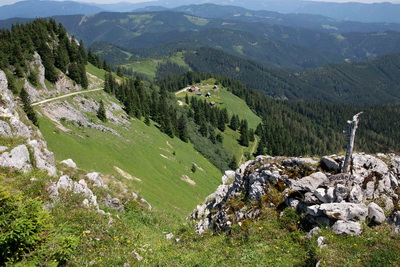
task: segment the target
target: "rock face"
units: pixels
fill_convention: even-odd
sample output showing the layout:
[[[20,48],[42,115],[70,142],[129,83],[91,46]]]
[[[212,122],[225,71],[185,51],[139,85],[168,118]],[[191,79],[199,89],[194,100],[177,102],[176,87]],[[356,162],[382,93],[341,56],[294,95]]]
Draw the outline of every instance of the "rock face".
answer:
[[[29,152],[26,146],[24,145],[19,145],[13,149],[9,152],[4,152],[0,157],[0,166],[12,168],[24,171],[26,172],[32,169]]]
[[[395,229],[400,229],[400,211],[393,210],[399,201],[399,197],[395,192],[399,192],[400,172],[400,158],[392,154],[388,155],[381,155],[385,160],[370,155],[360,154],[354,154],[352,174],[334,174],[338,169],[340,159],[335,155],[335,160],[324,158],[320,162],[311,159],[287,158],[276,158],[261,156],[240,166],[235,172],[231,171],[226,172],[222,179],[223,184],[219,186],[215,192],[205,199],[205,204],[197,206],[188,219],[196,220],[196,231],[201,234],[208,229],[215,231],[220,230],[224,231],[229,230],[234,223],[240,224],[245,219],[256,219],[262,212],[262,206],[277,207],[280,211],[286,207],[296,208],[311,225],[317,226],[321,225],[332,226],[333,231],[338,234],[346,234],[359,235],[362,229],[360,223],[369,218],[375,225],[388,221],[382,208],[370,200],[380,200],[376,203],[386,203],[386,211],[392,213],[391,222],[397,225]],[[309,175],[303,177],[289,178],[294,169],[298,173],[306,173]],[[321,172],[320,167],[328,173]],[[238,202],[242,203],[238,208]]]
[[[11,148],[11,152],[3,152],[0,156],[0,166],[9,167],[24,171],[28,171],[34,166],[39,169],[46,171],[50,176],[56,176],[56,171],[53,153],[48,150],[42,135],[39,130],[24,123],[29,121],[16,102],[12,93],[8,88],[8,84],[5,73],[0,70],[0,91],[1,95],[0,102],[0,136],[9,137],[22,137],[27,139],[26,145],[21,145]],[[26,86],[30,85],[25,83]]]
[[[49,151],[46,144],[43,140],[31,140],[27,143],[31,148],[33,151],[34,158],[36,167],[47,172],[50,176],[56,176],[57,172],[55,165],[54,155],[53,152]]]

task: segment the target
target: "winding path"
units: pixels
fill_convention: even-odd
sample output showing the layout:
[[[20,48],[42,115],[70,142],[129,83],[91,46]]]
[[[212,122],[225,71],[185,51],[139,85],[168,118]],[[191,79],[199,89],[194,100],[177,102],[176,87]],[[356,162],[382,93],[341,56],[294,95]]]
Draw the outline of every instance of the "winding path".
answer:
[[[64,95],[51,98],[39,101],[32,103],[31,102],[31,106],[34,106],[42,104],[53,101],[67,97],[74,95],[82,94],[91,92],[103,90],[105,88],[95,88],[97,89],[84,90],[71,93],[69,93]]]

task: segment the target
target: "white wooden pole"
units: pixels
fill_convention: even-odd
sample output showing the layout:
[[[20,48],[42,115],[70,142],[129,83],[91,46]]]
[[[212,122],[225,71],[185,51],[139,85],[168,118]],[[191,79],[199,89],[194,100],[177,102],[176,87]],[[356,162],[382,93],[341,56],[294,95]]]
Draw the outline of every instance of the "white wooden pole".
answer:
[[[350,162],[354,146],[355,135],[358,124],[359,118],[358,120],[359,115],[363,113],[364,112],[361,112],[353,116],[353,120],[351,121],[347,121],[349,128],[348,135],[349,133],[349,139],[347,144],[346,155],[345,160],[342,167],[342,173],[347,173],[349,172]]]

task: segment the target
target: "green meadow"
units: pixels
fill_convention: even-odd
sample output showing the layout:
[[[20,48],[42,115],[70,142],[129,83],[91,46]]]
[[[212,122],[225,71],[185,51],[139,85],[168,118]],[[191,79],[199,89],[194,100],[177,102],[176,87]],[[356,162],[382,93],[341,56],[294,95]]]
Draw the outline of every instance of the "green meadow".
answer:
[[[108,121],[104,125],[113,128],[119,132],[120,136],[90,128],[80,127],[68,121],[63,121],[63,126],[69,129],[68,133],[57,128],[53,122],[45,118],[40,119],[40,128],[47,141],[49,149],[54,152],[57,162],[71,157],[77,163],[78,167],[88,171],[96,171],[113,177],[131,185],[135,192],[148,201],[155,209],[168,211],[182,215],[188,215],[196,205],[202,202],[207,195],[213,192],[220,182],[221,172],[196,151],[190,143],[185,143],[176,138],[171,138],[161,132],[153,125],[148,126],[140,120],[130,120],[130,127],[117,127]],[[85,94],[96,99],[102,99],[106,103],[112,98],[103,92],[95,92]],[[120,169],[129,174],[131,178],[125,178],[115,169]],[[193,174],[191,169],[193,165],[198,166]],[[97,120],[94,115],[92,120]]]

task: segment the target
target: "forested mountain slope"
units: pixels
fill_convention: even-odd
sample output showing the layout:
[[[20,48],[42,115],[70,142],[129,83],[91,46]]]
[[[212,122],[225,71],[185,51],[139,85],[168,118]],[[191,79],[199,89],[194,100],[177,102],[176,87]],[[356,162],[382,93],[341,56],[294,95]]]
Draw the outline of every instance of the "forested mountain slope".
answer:
[[[203,18],[170,11],[165,12],[131,13],[102,13],[87,17],[56,17],[56,20],[65,24],[70,33],[90,45],[98,41],[108,42],[122,48],[126,51],[134,53],[135,57],[144,57],[165,55],[177,49],[184,49],[189,50],[202,45],[221,49],[235,55],[256,60],[264,64],[282,67],[301,69],[313,67],[332,62],[341,62],[346,58],[353,61],[369,59],[382,54],[400,52],[400,32],[390,31],[382,33],[358,33],[334,34],[308,29],[261,23],[252,23],[235,20]],[[262,51],[271,51],[266,56]]]
[[[308,14],[305,12],[287,13],[287,14],[269,11],[268,6],[263,10],[250,10],[246,8],[237,6],[219,5],[208,3],[205,4],[193,5],[187,5],[174,8],[172,10],[199,17],[227,19],[251,22],[261,22],[272,25],[281,25],[302,28],[307,28],[334,33],[355,32],[379,32],[391,30],[399,31],[399,23],[362,23],[350,18],[333,19],[335,18],[312,14],[319,14],[314,12]]]
[[[267,95],[278,98],[297,100],[360,104],[382,104],[399,102],[399,54],[381,56],[374,60],[362,63],[346,63],[329,65],[299,73],[291,73],[286,71],[269,68],[255,62],[234,57],[221,51],[207,48],[203,48],[193,52],[186,52],[185,57],[186,63],[194,70],[200,72],[210,72],[240,80],[251,88],[256,89]]]

